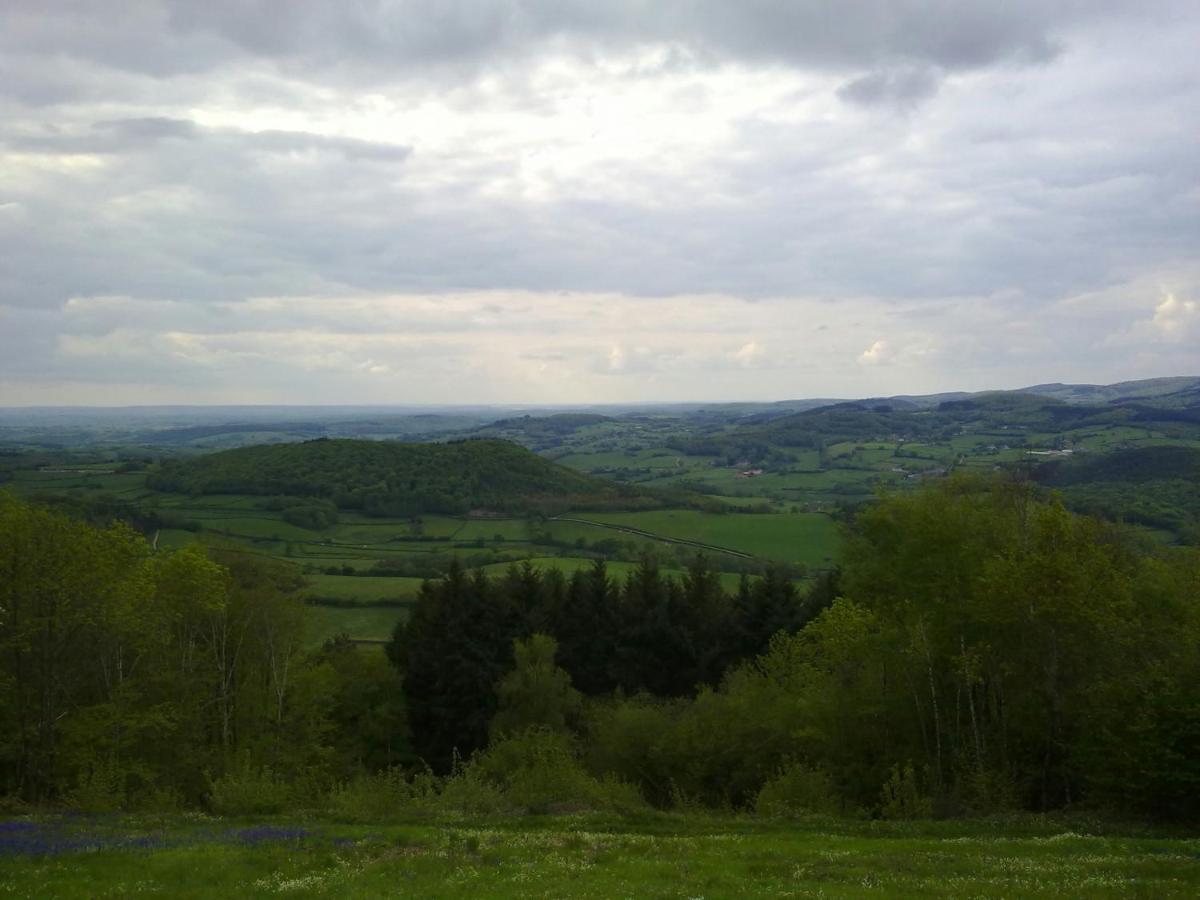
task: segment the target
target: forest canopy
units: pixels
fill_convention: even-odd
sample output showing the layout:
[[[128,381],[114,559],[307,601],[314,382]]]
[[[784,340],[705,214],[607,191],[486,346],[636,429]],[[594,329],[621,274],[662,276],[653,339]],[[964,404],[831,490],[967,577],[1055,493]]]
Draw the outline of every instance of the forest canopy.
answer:
[[[461,514],[474,510],[509,513],[540,512],[570,508],[654,507],[663,501],[647,492],[579,473],[552,463],[517,445],[500,440],[468,440],[445,443],[414,443],[344,439],[320,439],[301,443],[249,446],[182,461],[169,460],[147,480],[147,486],[160,491],[194,494],[236,494],[285,495],[329,499],[341,510],[358,510],[368,515],[397,516],[431,513]]]
[[[10,797],[114,808],[167,802],[230,811],[281,809],[354,797],[503,809],[565,803],[747,808],[770,814],[918,816],[1080,808],[1151,817],[1191,818],[1200,812],[1200,555],[1194,549],[1154,547],[1109,524],[1071,513],[1025,483],[952,478],[908,494],[883,497],[850,524],[844,566],[802,591],[776,572],[727,593],[701,555],[681,579],[664,575],[649,557],[623,580],[610,577],[602,560],[570,576],[517,564],[499,577],[452,567],[446,576],[426,583],[407,623],[398,627],[385,656],[336,639],[317,649],[304,640],[305,618],[294,570],[243,555],[211,556],[199,547],[157,553],[125,525],[101,530],[63,515],[0,497],[0,786]]]

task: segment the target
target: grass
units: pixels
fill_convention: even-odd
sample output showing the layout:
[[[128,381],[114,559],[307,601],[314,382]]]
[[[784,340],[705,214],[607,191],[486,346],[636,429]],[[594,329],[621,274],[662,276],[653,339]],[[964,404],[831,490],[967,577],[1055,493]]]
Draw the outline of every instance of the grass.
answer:
[[[84,837],[82,848],[56,852],[8,854],[0,871],[0,894],[17,897],[122,897],[140,893],[184,898],[229,897],[554,897],[724,898],[755,896],[886,897],[988,897],[1191,898],[1200,892],[1198,840],[1149,834],[1084,833],[1050,822],[1031,827],[951,823],[838,823],[821,826],[663,814],[627,820],[587,816],[485,820],[453,820],[382,826],[348,826],[319,822],[257,824],[181,816],[140,819],[81,818],[56,827]],[[0,835],[11,834],[36,822],[0,823]]]
[[[408,609],[403,607],[334,607],[313,605],[307,607],[306,634],[307,643],[312,646],[318,646],[341,632],[353,639],[378,641],[389,640],[396,623],[408,616]]]
[[[308,593],[314,596],[339,598],[360,601],[366,603],[386,599],[394,599],[415,596],[422,582],[421,578],[376,576],[348,576],[321,574],[311,574],[306,576],[311,584]]]
[[[486,541],[493,541],[498,534],[504,541],[521,542],[527,541],[529,537],[529,525],[527,521],[522,519],[478,519],[463,521],[454,536],[456,540],[465,541],[482,539]]]
[[[658,510],[645,512],[584,514],[578,517],[593,521],[635,528],[660,536],[699,542],[751,554],[755,557],[822,566],[837,555],[839,538],[836,527],[830,517],[817,513],[733,513],[714,515],[692,510]]]

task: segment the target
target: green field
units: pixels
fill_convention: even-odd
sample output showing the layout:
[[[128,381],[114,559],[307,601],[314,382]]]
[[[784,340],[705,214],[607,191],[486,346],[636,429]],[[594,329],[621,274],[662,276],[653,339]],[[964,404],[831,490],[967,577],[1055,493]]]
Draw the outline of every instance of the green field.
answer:
[[[815,568],[826,566],[836,558],[839,540],[836,527],[829,517],[819,513],[712,514],[691,510],[659,510],[643,512],[579,514],[590,521],[631,528],[664,537],[697,542],[749,554],[759,558],[802,563]]]
[[[318,646],[328,639],[342,633],[355,640],[384,641],[389,640],[396,624],[407,617],[407,609],[402,607],[352,607],[346,608],[311,605],[307,608],[308,614],[306,625],[306,642],[313,646]]]
[[[428,515],[417,520],[372,518],[353,512],[343,513],[335,525],[317,532],[284,522],[277,511],[262,508],[262,498],[243,495],[190,496],[146,491],[141,474],[118,474],[98,465],[90,470],[61,473],[22,471],[12,485],[20,494],[51,490],[71,497],[126,492],[143,508],[161,510],[199,529],[163,528],[156,531],[160,549],[175,549],[197,541],[294,565],[308,581],[307,596],[355,602],[356,606],[310,605],[310,640],[317,643],[343,630],[355,639],[386,640],[403,610],[369,607],[376,601],[415,597],[422,578],[331,573],[347,567],[358,573],[369,573],[379,564],[426,558],[431,554],[471,559],[483,553],[483,568],[490,573],[503,573],[513,558],[528,558],[540,567],[555,567],[567,574],[591,565],[591,558],[579,556],[576,547],[606,546],[611,577],[622,580],[634,567],[639,554],[647,550],[668,551],[664,572],[679,578],[683,574],[679,560],[693,549],[684,544],[672,549],[661,540],[694,541],[768,560],[805,563],[814,568],[826,567],[838,549],[833,521],[822,515],[803,513],[711,513],[694,510],[588,514],[597,524],[550,520],[535,524],[522,518],[481,518]],[[738,588],[737,570],[721,573],[721,583],[729,592]],[[635,535],[610,525],[638,528],[653,536]],[[785,477],[823,479],[827,472]],[[661,463],[662,453],[650,458]],[[763,504],[762,497],[747,502]]]
[[[1200,893],[1200,842],[1191,837],[1097,832],[1069,823],[843,823],[820,825],[663,814],[627,820],[583,815],[555,818],[463,819],[396,825],[349,826],[314,820],[253,822],[216,819],[198,815],[127,819],[100,817],[0,822],[0,835],[27,835],[42,842],[42,853],[16,852],[0,857],[0,894],[23,898],[113,898],[142,895],[188,898],[292,897],[590,898],[933,897],[1191,898]],[[54,846],[57,837],[77,842],[79,850]]]
[[[1200,447],[1200,429],[1195,424],[1135,423],[1092,419],[1076,428],[1030,413],[1037,402],[996,417],[983,408],[977,420],[961,419],[943,429],[921,430],[921,414],[851,438],[818,416],[807,420],[813,429],[825,429],[818,443],[806,442],[810,432],[766,448],[737,444],[742,428],[734,419],[657,415],[607,419],[547,438],[521,419],[497,436],[517,441],[570,468],[654,489],[685,486],[726,504],[773,511],[717,514],[693,508],[624,512],[579,510],[551,520],[482,516],[423,515],[418,519],[369,517],[356,510],[340,510],[338,523],[319,531],[288,524],[257,496],[160,493],[145,488],[146,472],[120,471],[119,459],[67,453],[54,463],[11,467],[7,486],[20,495],[55,494],[82,505],[104,497],[165,515],[157,536],[159,549],[173,549],[195,541],[288,562],[311,580],[310,595],[365,603],[415,594],[420,578],[372,576],[381,565],[400,575],[431,574],[425,560],[443,567],[452,556],[493,573],[505,571],[511,559],[528,558],[568,573],[591,563],[585,556],[605,555],[613,577],[623,577],[643,552],[654,551],[666,571],[677,575],[692,545],[703,544],[725,570],[721,583],[733,590],[744,553],[750,570],[767,561],[802,563],[812,570],[826,569],[839,558],[840,538],[830,512],[871,501],[881,484],[902,491],[953,469],[988,474],[1005,465],[1043,463],[1050,457],[1030,455],[1030,450],[1073,448],[1076,460],[1131,447],[1170,445]],[[1102,501],[1159,542],[1187,542],[1196,531],[1195,514],[1167,488],[1135,495],[1112,485],[1063,491],[1068,502],[1088,507]],[[377,610],[358,613],[326,606],[314,630],[327,634],[341,616],[353,637],[376,637],[387,631]],[[717,450],[680,442],[681,437],[716,442]],[[770,424],[747,426],[769,443]],[[347,567],[366,577],[329,574]],[[762,468],[761,475],[741,477],[746,468]]]
[[[390,600],[415,596],[423,580],[419,578],[372,576],[351,576],[329,575],[321,573],[306,576],[311,584],[307,592],[311,596],[340,598],[368,603],[380,600]]]

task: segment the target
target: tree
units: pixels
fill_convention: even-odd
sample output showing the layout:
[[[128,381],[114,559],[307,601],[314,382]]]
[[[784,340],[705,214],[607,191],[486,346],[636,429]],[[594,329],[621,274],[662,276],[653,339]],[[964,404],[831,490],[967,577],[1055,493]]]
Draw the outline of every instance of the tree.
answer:
[[[511,666],[512,640],[521,635],[521,622],[501,592],[495,590],[486,575],[480,572],[469,578],[455,561],[440,582],[424,582],[408,621],[397,625],[386,654],[402,675],[415,750],[437,771],[449,771],[456,752],[464,757],[486,744],[489,724],[496,708],[495,684]]]
[[[496,685],[498,708],[490,727],[492,741],[536,727],[562,732],[568,731],[577,725],[582,706],[582,696],[572,687],[570,675],[554,663],[558,644],[553,638],[543,634],[535,634],[526,639],[513,641],[515,668]]]

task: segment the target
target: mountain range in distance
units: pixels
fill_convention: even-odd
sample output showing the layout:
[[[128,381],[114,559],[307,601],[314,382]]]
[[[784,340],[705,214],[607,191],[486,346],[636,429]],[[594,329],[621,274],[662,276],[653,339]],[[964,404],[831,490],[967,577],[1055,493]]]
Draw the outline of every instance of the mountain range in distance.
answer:
[[[0,444],[19,447],[151,446],[197,450],[214,450],[249,444],[302,441],[326,436],[417,441],[442,440],[476,436],[510,437],[510,432],[543,432],[546,438],[609,419],[626,423],[675,421],[693,428],[754,427],[819,410],[903,413],[937,409],[960,403],[984,403],[997,410],[1009,403],[1091,407],[1111,411],[1119,407],[1193,417],[1200,413],[1200,376],[1181,376],[1122,382],[1108,385],[1044,383],[1012,391],[951,392],[856,399],[814,398],[769,402],[668,403],[592,405],[485,405],[441,406],[394,405],[298,406],[288,405],[84,407],[0,407]]]
[[[924,407],[991,394],[1031,394],[1076,404],[1146,402],[1184,407],[1200,405],[1200,376],[1172,376],[1104,384],[1045,383],[1009,390],[958,391],[859,398],[801,398],[777,401],[665,402],[594,404],[475,404],[452,405],[390,404],[299,405],[293,404],[235,405],[41,406],[0,406],[0,424],[53,425],[89,424],[100,418],[117,417],[147,425],[179,422],[256,421],[347,420],[383,415],[417,418],[456,414],[464,419],[489,418],[501,413],[508,417],[585,410],[602,410],[615,415],[644,411],[685,412],[706,409],[788,410],[800,411],[844,403],[888,403]]]

